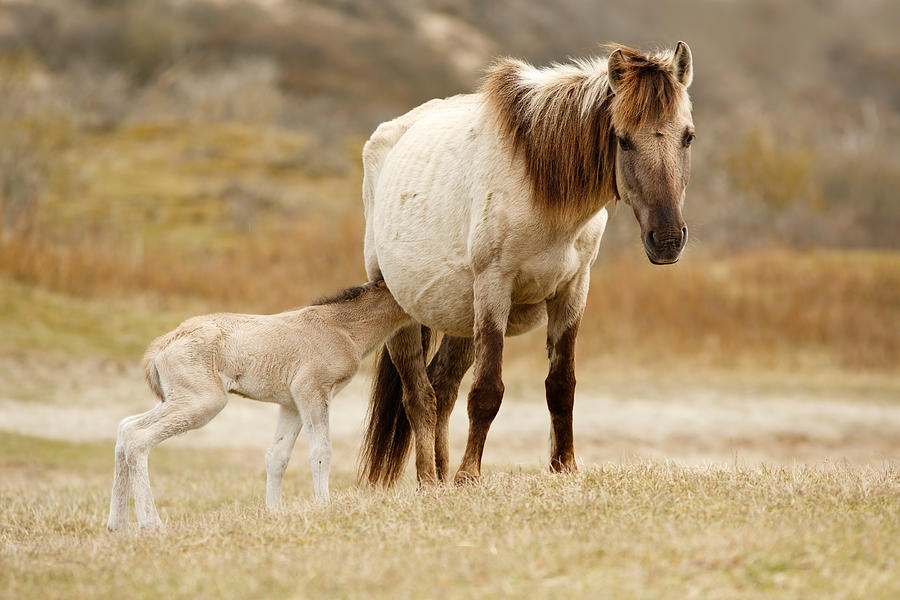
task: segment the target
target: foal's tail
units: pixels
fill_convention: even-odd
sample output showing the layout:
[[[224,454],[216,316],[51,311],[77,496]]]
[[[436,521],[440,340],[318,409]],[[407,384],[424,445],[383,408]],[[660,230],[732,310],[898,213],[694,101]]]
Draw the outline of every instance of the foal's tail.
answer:
[[[366,431],[362,444],[359,467],[359,479],[373,485],[381,484],[391,486],[402,474],[411,445],[411,427],[402,401],[403,389],[400,375],[390,356],[386,346],[383,346],[378,358],[372,385]],[[423,356],[427,357],[430,344],[431,330],[422,325]]]
[[[156,355],[163,345],[157,345],[157,340],[147,350],[143,358],[143,369],[146,381],[153,392],[161,401],[164,401],[164,395],[162,389],[158,371],[154,361]]]
[[[162,401],[166,400],[161,385],[159,372],[155,363],[155,359],[159,352],[168,346],[174,341],[184,336],[186,332],[183,324],[174,330],[155,339],[150,345],[143,356],[142,365],[146,380],[153,393]]]

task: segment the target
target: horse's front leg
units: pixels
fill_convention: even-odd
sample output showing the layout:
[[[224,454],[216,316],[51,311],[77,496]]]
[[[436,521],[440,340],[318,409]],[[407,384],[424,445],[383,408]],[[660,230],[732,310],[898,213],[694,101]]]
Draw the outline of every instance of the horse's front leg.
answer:
[[[575,341],[583,313],[589,284],[589,275],[585,273],[577,278],[565,291],[561,291],[554,299],[547,302],[548,323],[547,330],[547,346],[549,362],[549,372],[545,381],[546,399],[551,418],[550,449],[550,470],[555,471],[573,472],[577,470],[574,451],[573,417],[574,397],[576,383],[575,372]]]
[[[462,463],[455,477],[457,485],[480,480],[483,450],[488,430],[500,407],[504,391],[502,376],[502,358],[504,339],[511,303],[511,279],[498,274],[483,273],[476,276],[474,287],[474,332],[475,362],[474,377],[468,398],[469,429],[466,449]]]
[[[332,394],[333,384],[319,380],[314,371],[300,371],[291,386],[291,393],[298,410],[306,436],[309,448],[309,462],[313,478],[314,494],[317,501],[325,504],[329,503],[329,482],[332,451],[329,422],[329,401]]]
[[[266,454],[267,481],[266,486],[266,507],[270,510],[277,508],[281,503],[283,477],[287,467],[297,438],[302,426],[301,417],[296,405],[281,405],[277,424],[272,443]]]
[[[446,481],[450,475],[449,452],[449,419],[457,398],[460,382],[474,360],[474,344],[472,339],[445,335],[438,351],[428,366],[428,376],[436,397],[435,460],[438,480]]]

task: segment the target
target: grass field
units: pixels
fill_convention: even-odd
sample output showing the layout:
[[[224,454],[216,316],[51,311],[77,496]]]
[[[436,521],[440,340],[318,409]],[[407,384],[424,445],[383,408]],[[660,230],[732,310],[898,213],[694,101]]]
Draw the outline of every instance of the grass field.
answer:
[[[900,475],[895,467],[855,468],[839,465],[810,468],[681,467],[658,462],[594,465],[568,477],[531,469],[494,467],[479,487],[430,489],[419,493],[407,485],[388,493],[351,487],[351,474],[340,468],[335,477],[337,492],[330,507],[314,506],[305,469],[287,479],[285,507],[275,515],[262,509],[264,473],[257,455],[209,450],[159,449],[152,460],[160,507],[169,527],[162,533],[136,536],[109,534],[103,530],[111,466],[109,444],[73,444],[2,433],[0,443],[3,468],[0,589],[6,598],[128,597],[133,598],[357,597],[702,598],[896,598],[900,591],[897,562],[900,556]]]

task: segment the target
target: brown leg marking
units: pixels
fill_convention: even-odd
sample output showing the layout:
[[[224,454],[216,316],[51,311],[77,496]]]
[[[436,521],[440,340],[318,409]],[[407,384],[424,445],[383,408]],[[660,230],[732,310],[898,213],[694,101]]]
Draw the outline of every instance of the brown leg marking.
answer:
[[[504,391],[504,385],[502,381],[502,354],[505,335],[495,325],[487,324],[476,330],[474,341],[476,361],[474,381],[468,397],[469,432],[465,454],[461,465],[455,477],[455,483],[459,485],[475,481],[480,478],[482,456],[487,433],[491,424],[499,409]]]
[[[577,470],[574,451],[573,420],[574,394],[576,385],[575,370],[575,342],[580,319],[565,330],[555,343],[548,339],[548,353],[550,361],[550,370],[545,382],[546,397],[552,425],[551,436],[550,469],[556,472],[572,472]]]
[[[414,324],[401,329],[387,344],[391,358],[399,373],[403,386],[402,401],[414,435],[415,443],[417,479],[421,485],[436,482],[434,440],[436,414],[436,404],[434,392],[428,380],[425,367],[421,328],[419,324]]]
[[[449,418],[456,402],[461,380],[474,361],[474,342],[472,338],[462,338],[445,335],[438,351],[428,368],[428,376],[436,396],[437,408],[437,416],[435,438],[435,455],[437,476],[440,481],[447,481],[450,471],[449,460]]]

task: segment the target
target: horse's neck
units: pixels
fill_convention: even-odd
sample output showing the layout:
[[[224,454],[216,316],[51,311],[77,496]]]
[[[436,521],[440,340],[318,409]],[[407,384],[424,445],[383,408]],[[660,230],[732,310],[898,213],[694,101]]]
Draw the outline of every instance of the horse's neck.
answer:
[[[379,346],[395,331],[403,325],[411,321],[410,317],[401,309],[386,288],[377,288],[368,291],[359,297],[352,300],[345,301],[326,306],[331,317],[347,334],[357,348],[361,358],[367,355]]]

